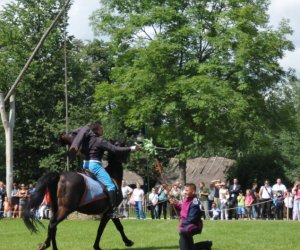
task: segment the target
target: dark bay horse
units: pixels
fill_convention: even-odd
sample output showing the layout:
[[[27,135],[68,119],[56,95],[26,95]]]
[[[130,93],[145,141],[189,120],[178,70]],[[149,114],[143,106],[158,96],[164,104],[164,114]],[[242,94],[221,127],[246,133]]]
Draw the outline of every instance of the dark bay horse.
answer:
[[[80,202],[85,190],[85,182],[84,178],[81,174],[74,172],[65,172],[63,173],[48,173],[42,176],[38,181],[36,186],[36,190],[31,196],[27,207],[24,212],[24,222],[28,229],[33,232],[37,232],[37,227],[38,221],[34,219],[33,215],[34,211],[38,209],[45,195],[46,191],[50,193],[52,216],[49,223],[47,237],[44,243],[38,245],[37,249],[42,250],[48,248],[52,242],[52,250],[57,250],[56,235],[57,225],[62,221],[67,218],[68,215],[75,211],[87,214],[102,214],[102,216],[93,247],[96,250],[101,250],[100,245],[100,239],[107,224],[110,218],[107,214],[109,203],[107,198],[94,201],[91,203],[79,207]],[[110,175],[116,182],[120,188],[123,175],[123,170],[122,163],[124,159],[124,155],[108,153],[108,165],[106,169]],[[121,235],[122,239],[126,246],[131,246],[135,243],[128,239],[124,232],[123,226],[118,218],[113,218],[112,220]],[[119,200],[122,201],[121,193]],[[66,140],[69,138],[61,138],[62,139]],[[69,143],[69,140],[64,142]]]

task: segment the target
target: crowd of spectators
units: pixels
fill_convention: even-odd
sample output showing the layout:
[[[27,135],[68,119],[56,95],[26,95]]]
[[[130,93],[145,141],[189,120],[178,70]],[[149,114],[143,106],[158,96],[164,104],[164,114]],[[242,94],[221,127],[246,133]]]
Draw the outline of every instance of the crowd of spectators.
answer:
[[[296,181],[293,187],[287,188],[282,182],[279,177],[272,186],[267,179],[260,187],[257,183],[253,183],[252,187],[244,188],[240,185],[236,177],[229,186],[219,180],[212,180],[208,188],[203,181],[198,184],[198,189],[197,193],[202,212],[202,219],[213,220],[248,219],[248,220],[265,219],[269,220],[272,219],[281,220],[285,219],[294,220],[300,220],[300,182]],[[123,179],[122,188],[123,200],[119,207],[119,211],[125,218],[129,218],[129,205],[133,206],[136,219],[146,219],[146,213],[145,209],[149,209],[150,213],[152,219],[174,219],[179,218],[180,213],[176,208],[170,204],[169,199],[179,201],[184,199],[184,190],[179,180],[172,185],[163,184],[152,188],[146,195],[138,182],[135,188],[130,188]],[[23,184],[18,185],[14,182],[12,190],[10,202],[7,197],[4,183],[0,180],[0,217],[13,218],[22,218],[24,207],[35,190],[33,183],[27,187]],[[50,208],[50,199],[47,192],[39,210],[36,214],[36,218],[41,219],[45,218],[49,219],[51,215]]]
[[[28,187],[22,183],[18,185],[17,183],[13,183],[11,196],[11,200],[8,199],[4,182],[0,181],[0,217],[9,218],[22,218],[24,209],[30,197],[34,193],[35,189],[34,184],[29,184]],[[50,212],[50,201],[49,196],[46,192],[46,194],[43,201],[39,209],[35,215],[37,219],[49,219],[51,215]]]
[[[281,220],[285,219],[294,220],[300,220],[300,182],[296,182],[292,188],[287,188],[282,182],[279,177],[272,186],[267,179],[261,187],[256,182],[250,187],[244,188],[240,185],[237,178],[234,178],[229,186],[219,180],[212,180],[207,188],[204,182],[200,182],[197,191],[199,201],[201,205],[202,215],[202,219],[219,220],[244,219],[250,220],[263,219],[269,220],[272,219]],[[148,194],[140,196],[138,208],[134,196],[130,196],[134,189],[126,195],[127,210],[126,215],[128,219],[128,205],[132,205],[135,209],[136,213],[136,219],[139,219],[139,213],[144,209],[150,209],[151,219],[175,219],[179,217],[179,212],[175,207],[170,204],[169,199],[180,200],[184,200],[184,192],[181,183],[178,181],[169,187],[165,184],[153,187]],[[140,205],[145,203],[145,207]],[[143,216],[146,214],[142,211]]]
[[[210,187],[206,188],[204,183],[200,183],[199,188],[199,199],[202,204],[203,216],[206,219],[220,220],[241,219],[247,219],[251,220],[260,219],[272,219],[281,220],[285,219],[296,220],[300,220],[300,182],[296,182],[292,188],[286,188],[279,177],[274,185],[270,185],[269,180],[265,180],[263,185],[259,187],[257,183],[253,183],[252,187],[243,189],[239,183],[236,177],[229,186],[219,180],[215,180],[210,183]]]

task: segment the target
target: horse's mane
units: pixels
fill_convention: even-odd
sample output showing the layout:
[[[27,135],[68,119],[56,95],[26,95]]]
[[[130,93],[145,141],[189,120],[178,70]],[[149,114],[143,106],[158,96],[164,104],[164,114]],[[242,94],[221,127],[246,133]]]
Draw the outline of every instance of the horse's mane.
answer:
[[[75,134],[71,132],[63,132],[59,134],[58,137],[57,141],[59,145],[64,146],[69,145],[69,146],[71,145],[73,140],[75,136]]]
[[[119,153],[108,152],[107,154],[107,158],[108,164],[106,168],[107,171],[111,177],[115,179],[119,182],[120,181],[123,179],[123,162],[124,164],[127,160],[129,155],[129,152],[117,152]],[[110,142],[112,143],[116,145],[116,143]]]

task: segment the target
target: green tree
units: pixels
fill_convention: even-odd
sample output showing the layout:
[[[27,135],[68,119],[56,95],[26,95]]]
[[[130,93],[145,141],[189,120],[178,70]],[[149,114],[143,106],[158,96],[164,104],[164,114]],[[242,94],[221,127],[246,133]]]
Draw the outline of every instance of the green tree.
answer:
[[[47,38],[24,77],[22,81],[16,90],[16,124],[14,134],[14,176],[16,181],[35,180],[44,170],[63,170],[65,166],[65,151],[56,142],[59,133],[65,130],[65,113],[64,44],[64,24],[62,18],[55,28]],[[17,0],[6,6],[0,14],[0,30],[6,31],[0,35],[0,62],[1,90],[5,93],[10,87],[11,83],[16,77],[28,58],[44,32],[56,16],[64,3],[62,0],[40,1]],[[86,80],[85,70],[88,62],[83,58],[82,50],[86,47],[83,43],[67,35],[66,39],[67,49],[69,98],[71,127],[77,127],[86,122],[86,118],[91,116],[92,111],[89,107],[92,102],[91,97],[94,92],[94,82]]]
[[[242,185],[244,190],[252,186],[253,182],[257,182],[259,186],[263,184],[267,178],[271,184],[276,183],[276,178],[281,178],[283,182],[289,187],[291,183],[291,179],[287,176],[284,168],[288,163],[282,156],[280,152],[272,151],[268,151],[262,151],[248,154],[239,158],[234,166],[230,168],[227,174],[227,180],[230,181],[234,178],[238,176],[239,181]]]
[[[296,125],[294,129],[290,130],[284,129],[274,137],[274,147],[281,155],[284,160],[283,166],[285,170],[287,176],[290,181],[294,181],[299,179],[300,169],[300,158],[298,153],[300,149],[300,116],[299,118],[300,110],[300,103],[299,101],[300,99],[299,82],[296,82],[293,86],[292,91],[293,89],[293,94],[290,98],[294,104],[295,109],[294,118],[296,121]]]
[[[290,83],[294,76],[292,71],[284,71],[278,63],[285,51],[293,49],[293,45],[286,37],[293,32],[284,19],[276,30],[269,26],[267,12],[269,1],[260,0],[178,1],[145,0],[141,1],[103,1],[100,9],[94,13],[92,20],[94,29],[101,34],[106,35],[110,38],[112,50],[115,54],[115,66],[111,73],[111,81],[101,83],[97,87],[95,98],[101,119],[119,120],[119,129],[136,132],[146,130],[146,136],[154,139],[155,144],[167,147],[177,147],[181,158],[215,154],[234,157],[240,152],[245,153],[272,146],[271,135],[281,130],[282,126],[295,126],[292,117],[293,105],[288,99]]]

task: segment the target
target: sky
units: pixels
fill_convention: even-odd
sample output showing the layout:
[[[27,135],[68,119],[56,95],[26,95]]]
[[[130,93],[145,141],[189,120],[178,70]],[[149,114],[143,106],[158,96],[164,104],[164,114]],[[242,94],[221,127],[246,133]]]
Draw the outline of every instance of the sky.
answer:
[[[287,52],[284,57],[280,62],[285,69],[292,68],[296,69],[297,74],[300,78],[300,65],[299,61],[300,55],[300,20],[299,16],[300,2],[299,0],[271,0],[271,4],[269,9],[270,21],[271,25],[276,28],[282,18],[289,19],[290,25],[294,31],[293,35],[288,38],[293,42],[295,46],[295,50],[291,52]],[[68,14],[70,19],[69,20],[70,24],[68,29],[69,33],[77,38],[84,40],[92,40],[96,38],[93,34],[91,27],[89,25],[89,17],[93,11],[99,8],[100,6],[99,0],[73,0],[72,6]],[[0,0],[0,9],[4,4],[14,1],[12,0]]]

